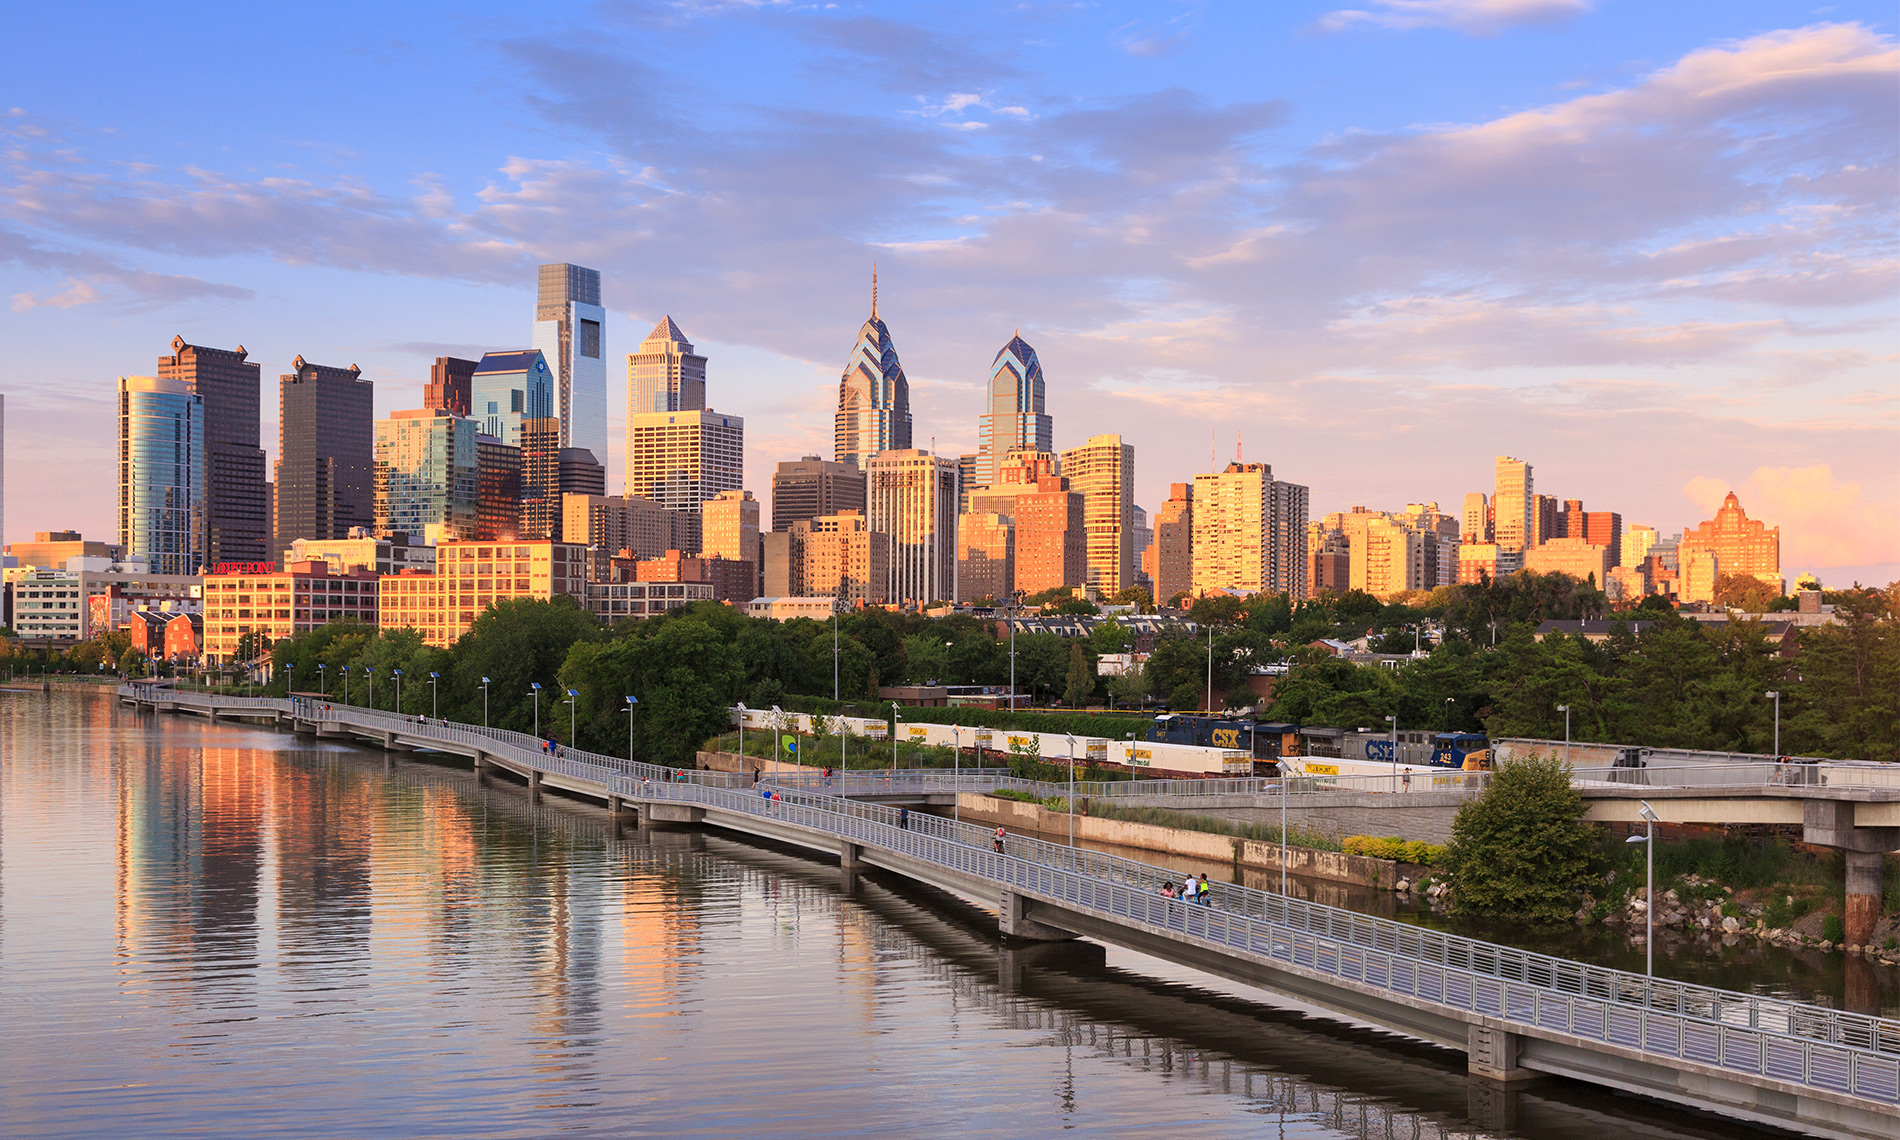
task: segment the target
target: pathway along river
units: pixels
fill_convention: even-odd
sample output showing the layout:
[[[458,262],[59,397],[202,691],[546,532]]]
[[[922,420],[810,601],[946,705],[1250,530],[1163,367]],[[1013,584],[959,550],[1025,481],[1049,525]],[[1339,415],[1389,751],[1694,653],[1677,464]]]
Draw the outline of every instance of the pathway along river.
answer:
[[[1743,1137],[1753,1130],[1554,1079],[1504,1093],[1465,1077],[1462,1056],[1310,1017],[1178,967],[1084,943],[1007,949],[988,918],[923,891],[711,833],[613,828],[601,810],[443,766],[251,727],[129,712],[105,695],[0,693],[0,1135],[64,1136],[1046,1136],[1064,1129],[1143,1136],[1298,1136]]]

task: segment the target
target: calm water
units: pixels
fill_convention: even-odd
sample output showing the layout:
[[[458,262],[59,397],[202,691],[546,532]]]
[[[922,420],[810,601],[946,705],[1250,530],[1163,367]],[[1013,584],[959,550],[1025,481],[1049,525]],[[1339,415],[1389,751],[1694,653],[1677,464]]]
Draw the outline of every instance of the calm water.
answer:
[[[993,938],[994,921],[909,887],[706,833],[614,829],[601,811],[443,767],[246,727],[133,714],[101,696],[0,694],[0,1133],[9,1136],[1046,1136],[1066,1130],[1146,1136],[1341,1136],[1736,1137],[1749,1131],[1556,1080],[1505,1095],[1465,1080],[1462,1057],[1264,1005],[1264,997],[1144,957],[1081,943],[1010,950]]]

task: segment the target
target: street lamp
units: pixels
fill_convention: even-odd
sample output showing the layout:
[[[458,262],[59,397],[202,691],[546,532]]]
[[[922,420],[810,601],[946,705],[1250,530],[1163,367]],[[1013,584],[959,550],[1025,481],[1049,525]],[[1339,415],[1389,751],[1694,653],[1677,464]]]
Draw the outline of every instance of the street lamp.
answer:
[[[1396,715],[1386,715],[1384,719],[1389,723],[1389,757],[1391,768],[1391,787],[1394,792],[1397,788]]]
[[[1011,712],[1016,710],[1016,654],[1015,641],[1017,608],[1020,604],[1023,594],[1022,590],[1011,590],[1011,605],[1009,613],[1010,647],[1009,651],[1010,667],[1009,707]]]
[[[431,689],[431,719],[439,719],[439,706],[437,698],[438,691],[437,684],[440,675],[432,670],[429,674]]]
[[[840,643],[839,638],[838,613],[838,598],[834,596],[833,601],[834,657],[834,702],[840,701],[839,660]]]
[[[1455,700],[1452,696],[1444,699],[1445,711],[1445,731],[1449,733],[1449,718],[1452,706]]]
[[[739,751],[742,759],[745,755],[744,734],[747,709],[742,701],[737,704],[739,735]],[[632,759],[630,742],[629,760]],[[631,720],[629,724],[631,733]]]
[[[344,693],[344,701],[346,705],[351,704],[349,691],[351,666],[345,665],[340,668],[343,675]]]
[[[1639,801],[1641,814],[1646,822],[1646,834],[1642,836],[1631,836],[1626,839],[1626,843],[1646,843],[1646,976],[1653,977],[1653,953],[1654,919],[1656,904],[1654,889],[1654,827],[1659,818],[1646,801]]]
[[[489,692],[490,678],[484,675],[481,679],[481,687],[483,694],[483,729],[489,728]]]
[[[1067,738],[1068,749],[1069,787],[1068,801],[1069,817],[1069,843],[1072,848],[1075,844],[1075,773],[1076,769],[1075,744],[1075,737],[1068,733]]]
[[[578,691],[574,689],[568,689],[566,699],[562,702],[570,705],[570,740],[569,747],[575,749],[578,745],[576,724]]]
[[[531,682],[531,694],[534,700],[534,734],[536,741],[540,740],[538,724],[538,700],[542,686],[537,682]]]
[[[1778,691],[1770,691],[1763,694],[1774,702],[1774,754],[1777,760],[1780,756],[1779,739],[1779,703],[1782,694]]]
[[[402,674],[402,670],[399,668],[393,668],[392,673],[395,678],[396,692],[394,711],[400,716],[402,712],[401,692]]]
[[[960,823],[960,726],[953,725],[953,822]]]
[[[373,677],[375,670],[373,666],[364,666],[366,676],[368,680],[368,706],[371,710],[375,710],[373,683]]]
[[[1571,706],[1567,704],[1560,704],[1555,706],[1557,710],[1564,712],[1565,722],[1565,749],[1564,760],[1566,765],[1570,765],[1571,757],[1571,729],[1570,720]]]
[[[317,667],[319,672],[320,682],[319,687],[325,697],[328,698],[327,681],[327,664],[319,662]]]
[[[1212,699],[1212,666],[1213,628],[1211,622],[1208,629],[1207,672],[1207,711],[1211,714],[1216,711],[1213,706]]]
[[[632,695],[626,695],[622,712],[628,715],[628,758],[631,764],[634,759],[634,713],[638,704],[637,698]],[[741,730],[743,734],[743,718],[741,724]],[[741,708],[743,713],[743,704]]]
[[[892,745],[892,772],[898,771],[898,754],[900,734],[897,727],[902,725],[903,720],[898,703],[893,700],[892,705],[893,724]]]

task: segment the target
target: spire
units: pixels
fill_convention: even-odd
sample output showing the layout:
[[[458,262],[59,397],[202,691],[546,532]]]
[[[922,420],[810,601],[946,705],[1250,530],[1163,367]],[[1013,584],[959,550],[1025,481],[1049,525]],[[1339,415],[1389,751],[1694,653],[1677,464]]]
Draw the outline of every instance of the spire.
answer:
[[[877,265],[874,259],[873,268],[873,281],[871,313],[872,319],[876,319],[878,315],[878,280]]]

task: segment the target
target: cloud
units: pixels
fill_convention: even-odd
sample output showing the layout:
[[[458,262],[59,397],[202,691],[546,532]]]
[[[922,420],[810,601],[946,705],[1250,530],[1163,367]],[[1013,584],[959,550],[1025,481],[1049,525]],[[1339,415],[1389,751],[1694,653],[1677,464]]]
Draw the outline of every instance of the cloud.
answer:
[[[1366,27],[1405,31],[1429,28],[1444,28],[1474,36],[1491,37],[1518,26],[1558,24],[1587,14],[1594,6],[1591,0],[1372,0],[1372,10],[1344,9],[1329,13],[1316,22],[1316,29],[1327,32],[1340,32]]]
[[[1703,476],[1690,479],[1682,492],[1708,518],[1732,489],[1750,517],[1781,528],[1783,567],[1818,567],[1867,566],[1900,562],[1900,511],[1893,504],[1866,500],[1861,482],[1838,482],[1829,463],[1803,467],[1757,467],[1740,486],[1732,486],[1719,479]]]

